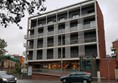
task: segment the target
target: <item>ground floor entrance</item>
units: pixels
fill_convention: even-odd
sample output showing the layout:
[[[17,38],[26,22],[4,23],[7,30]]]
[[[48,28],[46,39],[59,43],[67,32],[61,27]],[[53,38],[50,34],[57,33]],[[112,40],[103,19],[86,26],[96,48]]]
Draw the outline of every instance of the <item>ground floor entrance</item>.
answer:
[[[28,64],[31,66],[32,66],[32,70],[33,72],[44,73],[48,73],[61,75],[63,72],[64,75],[67,74],[74,72],[82,71],[86,71],[92,73],[93,76],[96,76],[97,74],[97,69],[95,68],[99,68],[96,66],[98,66],[98,62],[97,64],[96,60],[92,59],[85,59],[83,58],[79,60],[73,60],[75,61],[70,60],[66,60],[62,62],[60,61],[56,61],[42,62],[32,62]]]

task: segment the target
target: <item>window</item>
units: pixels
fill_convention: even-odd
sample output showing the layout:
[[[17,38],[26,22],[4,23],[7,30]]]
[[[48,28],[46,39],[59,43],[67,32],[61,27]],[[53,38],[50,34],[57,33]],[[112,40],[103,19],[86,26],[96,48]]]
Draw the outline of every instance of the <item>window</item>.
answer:
[[[38,50],[37,53],[37,59],[42,59],[42,50]]]
[[[71,22],[70,23],[70,27],[72,28],[73,27],[77,27],[78,23],[78,21],[76,20]]]
[[[49,47],[53,46],[54,41],[53,43],[53,37],[49,37],[48,39],[47,46]]]
[[[58,48],[58,58],[61,58],[62,55],[62,58],[65,58],[65,48]],[[63,52],[61,56],[61,50]]]
[[[54,31],[54,26],[52,25],[50,26],[48,26],[48,32]]]
[[[47,49],[47,59],[53,59],[53,49]]]
[[[59,30],[64,29],[65,29],[65,23],[62,23],[58,25],[59,29],[58,27]]]
[[[78,47],[71,47],[71,58],[77,58],[78,56]]]

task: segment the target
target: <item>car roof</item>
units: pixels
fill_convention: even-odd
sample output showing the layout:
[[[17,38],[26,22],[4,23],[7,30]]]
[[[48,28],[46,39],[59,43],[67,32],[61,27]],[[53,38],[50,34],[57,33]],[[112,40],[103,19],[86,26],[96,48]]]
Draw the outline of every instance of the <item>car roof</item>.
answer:
[[[90,72],[73,72],[70,74],[74,75],[72,74],[78,74],[82,75]]]

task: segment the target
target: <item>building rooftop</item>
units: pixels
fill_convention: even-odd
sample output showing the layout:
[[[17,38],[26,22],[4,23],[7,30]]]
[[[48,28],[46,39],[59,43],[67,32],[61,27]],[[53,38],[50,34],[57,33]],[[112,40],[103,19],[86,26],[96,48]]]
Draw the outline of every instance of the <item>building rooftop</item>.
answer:
[[[88,2],[93,1],[97,1],[95,0],[84,0],[84,1],[77,3],[67,6],[60,8],[50,11],[44,13],[40,13],[40,14],[29,17],[29,19],[32,18],[46,14],[57,11],[67,8],[78,5]]]

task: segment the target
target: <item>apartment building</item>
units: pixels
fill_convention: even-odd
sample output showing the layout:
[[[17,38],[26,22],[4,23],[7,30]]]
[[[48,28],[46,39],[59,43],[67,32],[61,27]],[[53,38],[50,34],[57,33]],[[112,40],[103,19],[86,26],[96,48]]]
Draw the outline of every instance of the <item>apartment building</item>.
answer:
[[[33,71],[40,69],[61,69],[61,66],[63,70],[69,69],[74,70],[74,69],[79,70],[80,70],[80,58],[83,57],[83,58],[88,57],[95,57],[95,61],[96,61],[95,65],[97,66],[97,69],[93,69],[93,70],[100,71],[100,59],[102,59],[106,57],[105,45],[103,17],[102,13],[98,4],[96,0],[90,0],[75,4],[65,7],[48,12],[41,14],[42,15],[33,16],[28,19],[28,23],[27,36],[25,36],[27,43],[25,44],[26,48],[26,56],[28,64],[33,67]]]

